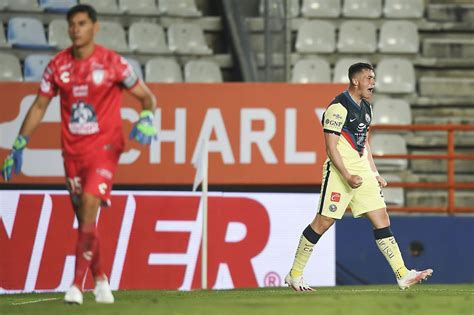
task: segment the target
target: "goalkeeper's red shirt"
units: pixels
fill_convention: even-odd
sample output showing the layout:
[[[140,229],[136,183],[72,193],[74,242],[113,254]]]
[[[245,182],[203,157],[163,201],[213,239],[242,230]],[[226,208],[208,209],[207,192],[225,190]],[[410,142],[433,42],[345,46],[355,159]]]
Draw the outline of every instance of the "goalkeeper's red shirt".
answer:
[[[115,52],[96,44],[93,53],[87,58],[83,60],[75,59],[72,54],[72,48],[65,49],[57,54],[50,62],[44,72],[39,91],[40,95],[51,97],[59,95],[60,99],[61,125],[61,140],[64,157],[78,157],[90,154],[106,146],[110,146],[122,152],[124,143],[120,110],[124,88],[132,89],[139,80],[128,62]]]

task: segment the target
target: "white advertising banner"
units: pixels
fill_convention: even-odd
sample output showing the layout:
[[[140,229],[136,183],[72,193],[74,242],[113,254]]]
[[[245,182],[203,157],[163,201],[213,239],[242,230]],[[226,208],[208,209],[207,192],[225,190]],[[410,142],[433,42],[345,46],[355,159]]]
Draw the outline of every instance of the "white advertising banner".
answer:
[[[117,191],[112,193],[112,207],[100,209],[98,224],[101,243],[103,268],[109,277],[112,289],[176,289],[183,290],[198,289],[201,285],[200,247],[202,232],[201,227],[202,221],[199,206],[201,193],[134,191]],[[208,287],[215,289],[282,286],[284,277],[290,269],[301,233],[314,217],[319,194],[273,193],[209,193],[208,246]],[[0,191],[0,293],[43,291],[66,291],[73,279],[75,245],[77,234],[77,223],[70,205],[68,194],[64,191],[6,191]],[[305,278],[311,286],[335,286],[335,228],[333,227],[321,238],[305,271]],[[94,287],[89,274],[85,284],[85,289]]]

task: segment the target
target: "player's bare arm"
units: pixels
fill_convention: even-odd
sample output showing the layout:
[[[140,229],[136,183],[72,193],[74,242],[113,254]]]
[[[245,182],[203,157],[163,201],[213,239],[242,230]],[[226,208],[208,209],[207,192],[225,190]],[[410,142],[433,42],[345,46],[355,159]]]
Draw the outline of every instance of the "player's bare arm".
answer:
[[[138,100],[139,100],[142,106],[143,110],[148,110],[153,112],[156,107],[156,99],[154,95],[146,85],[141,81],[135,86],[135,87],[128,91]]]
[[[343,177],[344,177],[351,188],[358,188],[362,183],[362,178],[358,175],[352,175],[347,169],[344,164],[340,153],[337,148],[337,144],[339,140],[339,135],[334,134],[330,133],[324,133],[326,147],[326,151],[330,160],[334,165]]]
[[[38,126],[40,124],[50,102],[51,98],[42,95],[38,95],[29,110],[22,124],[19,134],[25,137],[29,137]]]
[[[382,188],[387,186],[387,182],[386,181],[378,172],[372,156],[372,154],[368,140],[365,146],[365,147],[367,151],[369,163],[372,171],[374,173],[378,183],[379,183],[379,186],[382,187]]]

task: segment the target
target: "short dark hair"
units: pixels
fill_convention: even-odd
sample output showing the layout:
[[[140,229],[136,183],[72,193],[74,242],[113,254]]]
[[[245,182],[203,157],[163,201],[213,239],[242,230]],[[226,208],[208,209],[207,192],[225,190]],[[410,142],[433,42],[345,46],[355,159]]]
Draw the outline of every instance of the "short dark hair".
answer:
[[[97,22],[97,13],[95,9],[90,5],[86,4],[78,4],[69,9],[67,13],[67,21],[70,21],[71,18],[78,13],[87,13],[89,17],[94,23]]]
[[[352,78],[358,73],[366,69],[374,71],[374,67],[370,64],[366,63],[355,63],[350,66],[348,72],[349,81],[352,82]]]

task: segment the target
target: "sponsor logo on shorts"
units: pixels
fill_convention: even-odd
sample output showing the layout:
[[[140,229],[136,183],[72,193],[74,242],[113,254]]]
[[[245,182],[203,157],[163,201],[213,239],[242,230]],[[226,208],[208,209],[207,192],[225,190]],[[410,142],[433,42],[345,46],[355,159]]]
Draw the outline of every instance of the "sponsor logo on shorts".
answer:
[[[337,210],[337,206],[334,204],[330,204],[329,209],[331,212],[335,212]]]
[[[96,173],[105,178],[110,179],[112,178],[112,172],[106,169],[101,168],[97,168],[96,171]]]
[[[333,202],[339,202],[341,197],[341,194],[337,192],[332,192],[331,195],[330,200]]]

